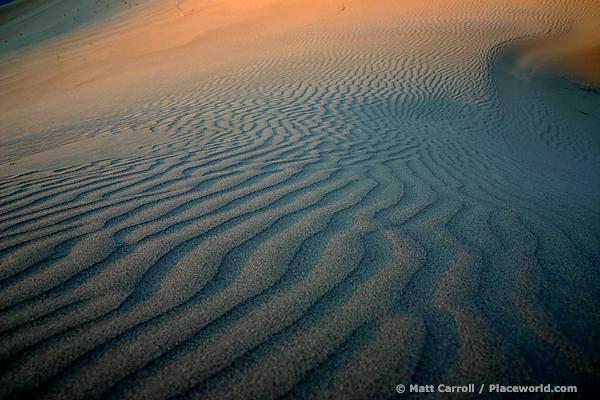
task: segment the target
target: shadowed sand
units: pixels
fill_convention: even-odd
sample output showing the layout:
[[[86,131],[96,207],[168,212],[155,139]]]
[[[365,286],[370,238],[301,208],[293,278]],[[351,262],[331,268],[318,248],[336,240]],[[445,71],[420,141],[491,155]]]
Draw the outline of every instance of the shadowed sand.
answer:
[[[579,388],[563,398],[585,398],[598,389],[600,352],[600,247],[600,97],[595,38],[600,14],[595,1],[476,1],[294,0],[83,1],[27,2],[18,0],[0,9],[0,386],[0,398],[87,399],[395,399],[397,384],[444,385],[565,385]],[[484,393],[461,396],[499,398],[486,387]],[[527,398],[546,398],[547,394],[527,394]]]

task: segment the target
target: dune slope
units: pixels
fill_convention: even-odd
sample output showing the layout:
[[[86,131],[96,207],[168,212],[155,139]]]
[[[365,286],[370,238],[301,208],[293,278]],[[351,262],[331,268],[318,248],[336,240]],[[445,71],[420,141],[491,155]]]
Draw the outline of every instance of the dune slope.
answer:
[[[487,385],[577,385],[578,391],[567,398],[583,398],[598,389],[599,338],[600,186],[600,90],[566,79],[536,51],[524,52],[521,41],[564,38],[580,20],[596,17],[592,1],[517,1],[255,0],[141,2],[130,10],[20,48],[5,48],[0,58],[0,398],[89,399],[160,399],[397,398],[396,385],[486,385],[483,396],[492,398]]]

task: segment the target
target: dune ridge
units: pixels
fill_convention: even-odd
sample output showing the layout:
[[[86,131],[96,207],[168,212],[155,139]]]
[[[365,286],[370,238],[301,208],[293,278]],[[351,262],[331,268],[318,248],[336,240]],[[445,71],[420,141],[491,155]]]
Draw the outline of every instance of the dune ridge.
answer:
[[[22,49],[18,59],[0,66],[1,120],[0,183],[0,397],[57,399],[276,398],[396,398],[395,385],[540,384],[577,385],[579,391],[568,398],[583,398],[598,388],[600,293],[598,289],[600,144],[594,134],[600,125],[600,91],[535,67],[516,45],[525,39],[560,35],[584,16],[591,2],[509,1],[285,1],[192,0],[142,3],[141,8]],[[91,34],[100,38],[93,45],[86,44]]]

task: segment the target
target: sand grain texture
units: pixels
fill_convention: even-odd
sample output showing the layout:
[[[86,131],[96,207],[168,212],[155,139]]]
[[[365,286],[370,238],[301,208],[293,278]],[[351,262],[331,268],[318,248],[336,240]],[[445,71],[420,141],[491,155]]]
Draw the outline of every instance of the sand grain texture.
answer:
[[[272,0],[92,1],[56,0],[51,2],[17,0],[0,10],[0,399],[393,399],[397,384],[445,385],[576,385],[579,391],[564,398],[584,398],[598,389],[600,354],[600,208],[600,97],[595,56],[600,9],[593,0],[545,1]]]

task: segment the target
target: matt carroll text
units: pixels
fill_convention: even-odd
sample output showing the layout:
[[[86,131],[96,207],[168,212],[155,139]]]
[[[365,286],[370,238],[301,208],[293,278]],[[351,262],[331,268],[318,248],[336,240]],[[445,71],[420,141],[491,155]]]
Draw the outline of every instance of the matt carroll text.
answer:
[[[521,386],[508,386],[496,384],[489,384],[489,393],[577,393],[577,386],[557,386],[549,385]],[[427,385],[411,384],[407,387],[401,384],[396,387],[396,391],[401,394],[406,392],[413,393],[476,393],[476,388],[474,384],[470,384],[461,386],[453,386],[442,384],[436,385]],[[481,395],[485,389],[485,384],[481,384],[477,393]]]
[[[407,391],[411,393],[433,393],[437,392],[442,393],[475,393],[475,385],[471,384],[460,386],[451,386],[443,384],[440,384],[436,386],[432,385],[426,385],[410,384],[407,389],[404,385],[398,385],[396,389],[398,393],[403,393]]]

